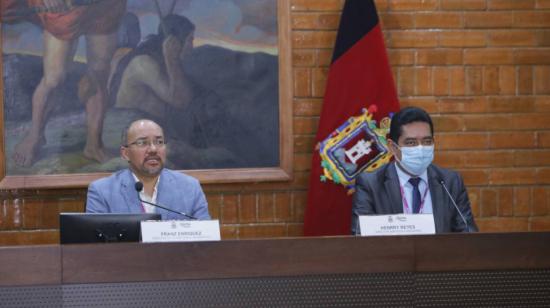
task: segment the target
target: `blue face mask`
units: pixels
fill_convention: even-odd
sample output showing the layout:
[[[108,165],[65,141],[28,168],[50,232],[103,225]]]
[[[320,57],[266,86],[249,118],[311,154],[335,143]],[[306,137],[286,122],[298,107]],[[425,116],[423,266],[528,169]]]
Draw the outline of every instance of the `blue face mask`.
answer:
[[[396,159],[399,163],[402,168],[409,173],[416,176],[420,176],[428,167],[432,163],[434,156],[434,146],[425,146],[420,145],[413,147],[400,147],[402,157],[400,161],[396,156]]]

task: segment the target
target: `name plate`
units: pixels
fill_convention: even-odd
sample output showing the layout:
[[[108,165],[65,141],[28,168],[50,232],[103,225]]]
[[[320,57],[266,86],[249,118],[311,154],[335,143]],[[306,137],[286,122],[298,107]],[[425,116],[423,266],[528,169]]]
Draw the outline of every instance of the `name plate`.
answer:
[[[397,235],[410,235],[431,234],[435,234],[435,228],[434,219],[432,214],[399,214],[395,215],[376,215],[360,216],[359,221],[361,233],[361,236],[374,236]]]
[[[221,239],[220,232],[219,220],[175,220],[171,221],[141,221],[141,230],[142,242],[146,243],[161,242],[184,242],[207,241],[218,241]]]

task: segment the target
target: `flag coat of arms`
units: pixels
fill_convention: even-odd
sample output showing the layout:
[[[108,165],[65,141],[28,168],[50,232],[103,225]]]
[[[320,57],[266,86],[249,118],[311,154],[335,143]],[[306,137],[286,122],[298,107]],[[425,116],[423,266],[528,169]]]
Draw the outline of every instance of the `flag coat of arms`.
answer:
[[[350,234],[351,212],[351,197],[355,176],[361,172],[371,172],[389,161],[390,157],[386,147],[386,133],[389,127],[389,117],[399,109],[399,104],[376,8],[373,0],[347,0],[344,5],[328,76],[326,90],[316,138],[317,146],[313,154],[307,205],[304,221],[304,234],[313,236],[324,235],[341,235]]]

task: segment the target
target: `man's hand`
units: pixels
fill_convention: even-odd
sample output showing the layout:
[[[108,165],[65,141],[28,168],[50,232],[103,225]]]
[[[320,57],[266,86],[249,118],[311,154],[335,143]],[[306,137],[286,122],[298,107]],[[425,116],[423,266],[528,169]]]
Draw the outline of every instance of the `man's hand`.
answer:
[[[46,7],[48,12],[61,12],[66,10],[69,9],[69,8],[65,2],[64,0],[43,0],[43,3],[45,7]]]
[[[164,40],[163,45],[163,53],[166,63],[171,65],[176,64],[179,62],[179,57],[182,51],[183,46],[182,45],[179,39],[172,35],[170,35]]]
[[[181,56],[181,61],[182,59],[190,57],[193,50],[194,45],[193,44],[194,36],[195,35],[192,34],[188,35],[183,45],[183,50]]]

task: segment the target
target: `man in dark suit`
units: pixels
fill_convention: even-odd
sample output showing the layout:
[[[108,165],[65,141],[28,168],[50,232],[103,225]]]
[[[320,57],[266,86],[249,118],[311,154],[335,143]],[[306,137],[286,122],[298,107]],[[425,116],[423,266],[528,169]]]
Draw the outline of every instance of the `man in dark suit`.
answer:
[[[406,107],[392,117],[388,142],[389,151],[394,155],[395,161],[388,164],[373,173],[362,173],[356,179],[356,191],[353,198],[352,215],[352,234],[359,234],[359,215],[414,214],[418,213],[433,214],[436,233],[457,232],[474,232],[478,230],[474,221],[467,192],[461,177],[457,172],[439,167],[432,163],[434,152],[433,123],[427,112],[417,107]],[[456,210],[453,200],[456,204],[460,211]]]

